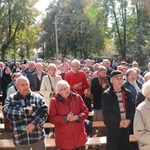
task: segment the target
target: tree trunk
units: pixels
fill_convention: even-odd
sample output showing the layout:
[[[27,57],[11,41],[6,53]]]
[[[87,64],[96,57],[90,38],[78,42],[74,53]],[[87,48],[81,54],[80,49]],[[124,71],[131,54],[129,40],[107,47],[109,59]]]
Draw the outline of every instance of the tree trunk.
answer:
[[[7,44],[2,45],[1,54],[1,61],[3,61],[4,63],[5,57],[5,53],[9,45],[10,44],[5,43]]]

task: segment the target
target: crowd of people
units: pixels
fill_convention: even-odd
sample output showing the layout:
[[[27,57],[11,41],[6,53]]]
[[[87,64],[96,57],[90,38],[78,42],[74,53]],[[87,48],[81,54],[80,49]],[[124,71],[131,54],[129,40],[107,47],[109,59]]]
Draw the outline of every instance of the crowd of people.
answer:
[[[89,59],[82,61],[76,59],[72,60],[66,59],[62,61],[58,60],[54,60],[54,62],[46,62],[40,59],[37,62],[33,61],[28,61],[25,65],[18,62],[10,69],[7,65],[0,61],[0,87],[2,94],[2,100],[3,112],[5,119],[5,130],[11,132],[17,150],[24,149],[45,149],[44,142],[44,138],[48,136],[49,130],[44,128],[44,122],[52,122],[55,126],[55,135],[56,147],[61,150],[69,150],[78,149],[86,143],[87,137],[84,121],[88,116],[88,111],[94,111],[93,121],[104,121],[107,132],[107,150],[130,150],[129,139],[129,135],[134,133],[139,141],[139,150],[145,150],[144,148],[150,148],[149,141],[148,143],[150,129],[148,117],[150,93],[148,89],[150,89],[150,63],[148,64],[148,68],[145,72],[141,71],[136,61],[132,62],[130,68],[124,60],[114,68],[109,59],[103,59],[99,64]]]

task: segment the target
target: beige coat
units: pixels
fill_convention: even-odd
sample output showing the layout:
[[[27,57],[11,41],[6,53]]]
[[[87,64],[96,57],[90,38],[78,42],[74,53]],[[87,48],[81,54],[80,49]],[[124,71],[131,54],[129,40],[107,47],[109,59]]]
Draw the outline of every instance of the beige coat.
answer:
[[[136,109],[136,110],[134,118],[134,134],[139,141],[139,150],[150,150],[150,101],[148,99],[144,99],[146,100],[140,104]]]
[[[54,91],[56,91],[56,85],[58,81],[62,80],[61,76],[59,75],[54,76],[56,77],[49,76],[51,75],[48,75],[44,76],[41,83],[40,92],[43,96],[45,99],[46,103],[48,107],[48,114],[49,112],[50,97],[49,96],[51,92],[51,86],[48,76],[50,77],[51,81]]]

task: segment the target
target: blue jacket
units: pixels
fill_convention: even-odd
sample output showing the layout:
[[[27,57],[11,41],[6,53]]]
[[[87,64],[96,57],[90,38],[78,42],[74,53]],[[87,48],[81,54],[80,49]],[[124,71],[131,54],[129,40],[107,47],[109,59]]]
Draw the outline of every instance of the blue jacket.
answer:
[[[130,90],[131,94],[131,95],[134,100],[135,101],[137,94],[136,90],[133,85],[132,86],[128,80],[126,80],[123,85],[123,86],[129,90]],[[136,80],[136,82],[140,89],[142,88],[142,83],[140,81]]]

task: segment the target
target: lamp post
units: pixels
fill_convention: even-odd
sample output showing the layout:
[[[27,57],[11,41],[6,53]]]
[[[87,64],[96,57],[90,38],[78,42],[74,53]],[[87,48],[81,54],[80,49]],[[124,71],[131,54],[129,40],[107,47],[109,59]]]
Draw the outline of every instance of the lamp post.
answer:
[[[55,16],[55,34],[56,46],[56,59],[58,59],[58,40],[57,27],[57,16]]]
[[[55,15],[55,33],[56,47],[56,59],[58,59],[58,50],[59,52],[58,45],[58,32],[56,31],[58,31],[57,27],[58,21],[57,17],[65,17],[70,15],[68,14],[64,14],[60,15]]]

